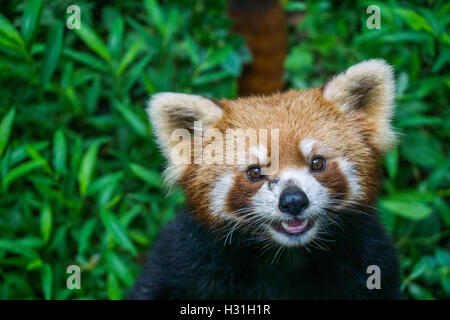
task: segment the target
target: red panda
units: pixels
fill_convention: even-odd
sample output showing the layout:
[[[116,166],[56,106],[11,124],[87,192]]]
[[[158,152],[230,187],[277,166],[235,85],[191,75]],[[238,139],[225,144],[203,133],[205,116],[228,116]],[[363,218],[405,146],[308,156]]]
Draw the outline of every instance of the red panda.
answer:
[[[154,245],[147,265],[130,293],[131,299],[394,299],[400,297],[398,263],[395,249],[376,217],[374,208],[380,175],[378,164],[382,157],[395,143],[395,133],[390,124],[393,112],[395,86],[391,67],[381,60],[368,60],[353,66],[328,81],[320,87],[307,90],[295,90],[263,96],[214,101],[200,96],[174,93],[158,93],[150,99],[148,111],[157,141],[167,160],[166,181],[169,185],[179,183],[186,194],[186,208],[163,230]],[[381,273],[381,287],[374,289],[367,285],[367,267],[377,265]],[[204,155],[218,154],[222,160],[231,153],[233,161],[212,162]],[[239,130],[257,132],[256,144],[243,134]],[[263,139],[261,129],[273,132],[277,139]],[[245,153],[237,153],[238,142],[245,146]],[[208,130],[217,134],[214,138],[207,134]],[[226,136],[231,129],[236,134]]]

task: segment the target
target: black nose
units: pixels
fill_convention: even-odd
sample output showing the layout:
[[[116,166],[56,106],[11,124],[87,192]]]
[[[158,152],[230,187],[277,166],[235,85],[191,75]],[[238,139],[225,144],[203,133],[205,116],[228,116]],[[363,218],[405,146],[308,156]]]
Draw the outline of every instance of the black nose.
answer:
[[[302,190],[298,188],[293,188],[291,187],[284,190],[281,195],[279,201],[278,205],[280,210],[284,213],[292,215],[298,215],[309,205],[309,201],[306,194]]]

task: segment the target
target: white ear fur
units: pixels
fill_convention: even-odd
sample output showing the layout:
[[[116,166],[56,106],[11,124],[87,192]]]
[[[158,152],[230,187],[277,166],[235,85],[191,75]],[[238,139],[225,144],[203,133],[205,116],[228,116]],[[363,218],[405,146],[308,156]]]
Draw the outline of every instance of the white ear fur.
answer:
[[[323,96],[328,100],[333,102],[344,112],[351,114],[355,112],[363,112],[366,118],[375,126],[375,131],[371,141],[382,151],[386,153],[395,143],[395,134],[390,124],[393,114],[395,91],[395,84],[393,74],[392,67],[383,60],[379,59],[374,59],[365,61],[350,67],[344,72],[334,77],[325,84],[322,90]]]
[[[192,133],[195,121],[201,121],[203,130],[207,129],[221,118],[223,113],[222,109],[212,101],[197,95],[164,92],[153,95],[148,104],[147,112],[150,118],[152,124],[153,132],[162,151],[168,161],[168,165],[165,173],[166,177],[166,181],[171,183],[179,180],[183,171],[185,166],[175,165],[171,159],[171,149],[179,141],[171,141],[172,132],[177,129],[185,129]]]

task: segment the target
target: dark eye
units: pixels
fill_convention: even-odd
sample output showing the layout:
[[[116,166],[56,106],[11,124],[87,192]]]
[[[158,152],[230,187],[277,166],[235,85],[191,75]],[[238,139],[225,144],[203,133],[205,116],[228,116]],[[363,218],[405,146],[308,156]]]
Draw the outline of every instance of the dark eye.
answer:
[[[258,166],[251,166],[247,171],[247,176],[250,181],[255,181],[259,180],[263,177],[261,173],[261,168]]]
[[[311,162],[311,166],[310,166],[312,171],[320,171],[324,170],[326,166],[326,162],[324,158],[320,157],[315,157]]]

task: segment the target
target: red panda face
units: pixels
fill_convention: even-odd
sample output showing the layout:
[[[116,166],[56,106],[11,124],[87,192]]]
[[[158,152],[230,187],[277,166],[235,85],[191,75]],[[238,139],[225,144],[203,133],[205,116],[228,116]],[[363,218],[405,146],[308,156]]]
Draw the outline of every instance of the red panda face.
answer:
[[[214,102],[197,96],[167,93],[155,95],[151,101],[149,111],[154,129],[162,150],[168,159],[166,181],[170,184],[178,182],[184,189],[189,207],[198,220],[218,230],[225,224],[228,236],[237,229],[251,234],[262,241],[270,241],[286,246],[306,245],[327,231],[327,226],[335,222],[343,208],[350,208],[358,204],[365,206],[372,204],[377,190],[378,178],[377,163],[381,157],[394,143],[395,137],[390,125],[392,111],[394,86],[390,67],[380,60],[371,60],[354,66],[332,79],[320,88],[303,91],[291,91],[264,97],[253,97]],[[244,146],[242,153],[237,146]]]

